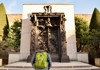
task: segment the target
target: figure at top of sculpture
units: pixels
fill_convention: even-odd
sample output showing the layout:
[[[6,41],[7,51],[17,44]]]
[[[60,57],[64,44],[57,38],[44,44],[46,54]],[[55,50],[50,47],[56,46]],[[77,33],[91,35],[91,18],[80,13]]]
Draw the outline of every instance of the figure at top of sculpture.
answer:
[[[45,13],[51,13],[52,11],[52,7],[49,5],[45,6],[44,7]]]
[[[62,21],[66,21],[65,15],[62,15],[62,19],[61,17]]]

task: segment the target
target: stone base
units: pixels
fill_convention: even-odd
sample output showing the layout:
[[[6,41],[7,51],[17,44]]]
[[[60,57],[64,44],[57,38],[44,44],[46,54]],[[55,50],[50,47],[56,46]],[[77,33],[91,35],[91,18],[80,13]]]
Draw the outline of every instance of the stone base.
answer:
[[[70,61],[69,56],[65,55],[62,55],[61,62],[69,62]],[[51,55],[51,58],[53,62],[60,62],[59,59],[58,55]]]
[[[31,54],[30,57],[29,55],[26,61],[28,62],[31,62],[32,56]]]
[[[52,62],[58,62],[58,55],[51,55]]]
[[[20,60],[20,53],[9,53],[9,61],[8,62],[9,64],[12,63],[16,62]]]
[[[63,55],[61,61],[62,62],[70,62],[69,56],[65,55]]]
[[[89,63],[89,60],[88,53],[77,53],[77,60],[82,62]]]

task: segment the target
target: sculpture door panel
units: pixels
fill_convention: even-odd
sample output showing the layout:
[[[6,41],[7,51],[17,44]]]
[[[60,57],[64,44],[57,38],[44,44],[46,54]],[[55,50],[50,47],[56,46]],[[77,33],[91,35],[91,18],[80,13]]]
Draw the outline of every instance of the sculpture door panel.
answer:
[[[32,25],[31,40],[31,50],[30,48],[31,54],[35,52],[35,50],[39,49],[43,48],[42,49],[46,50],[52,55],[53,59],[56,59],[53,61],[58,60],[56,61],[61,61],[62,54],[66,54],[66,51],[65,40],[66,42],[65,38],[66,40],[65,35],[65,30],[64,23],[65,19],[63,15],[65,14],[62,14],[56,13],[49,15],[51,14],[47,14],[41,13],[39,14],[35,13],[37,14],[33,14],[31,18],[31,21],[33,25]]]
[[[40,49],[42,49],[47,50],[48,42],[48,36],[47,35],[48,31],[47,33],[47,28],[44,29],[40,27],[38,27],[37,31],[38,29],[38,33],[37,42],[37,47],[35,48]]]
[[[49,50],[51,54],[58,54],[59,48],[59,39],[58,35],[59,35],[58,27],[52,27],[48,28],[48,46],[50,49]]]

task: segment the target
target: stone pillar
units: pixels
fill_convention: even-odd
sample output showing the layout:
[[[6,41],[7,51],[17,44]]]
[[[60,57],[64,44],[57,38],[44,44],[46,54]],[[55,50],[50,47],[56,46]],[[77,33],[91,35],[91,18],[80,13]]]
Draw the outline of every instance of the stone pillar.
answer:
[[[20,60],[24,60],[27,59],[27,58],[30,54],[30,50],[31,36],[31,22],[29,17],[28,16],[27,17],[25,13],[23,16],[22,23],[22,27],[21,36],[21,40],[20,53]],[[26,17],[25,18],[25,16],[26,16]]]
[[[65,16],[66,20],[67,19],[65,23],[66,37],[66,43],[67,55],[68,55],[70,60],[77,60],[77,54],[76,41],[76,36],[75,27],[74,14],[74,6],[72,5],[68,5],[67,7],[67,4],[65,8],[66,10],[64,10]],[[67,8],[68,9],[66,9],[66,8]],[[66,13],[66,11],[67,11],[67,12]]]

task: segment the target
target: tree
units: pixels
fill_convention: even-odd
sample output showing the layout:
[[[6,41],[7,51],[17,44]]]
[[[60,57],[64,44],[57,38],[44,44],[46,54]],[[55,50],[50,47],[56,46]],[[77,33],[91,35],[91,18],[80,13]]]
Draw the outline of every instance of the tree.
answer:
[[[90,24],[90,31],[93,29],[100,30],[100,13],[96,7],[93,12]]]
[[[4,26],[3,31],[3,40],[5,40],[8,36],[9,30],[8,32],[9,28],[8,19],[7,20],[7,24]],[[7,16],[6,17],[7,19]]]
[[[7,29],[9,28],[8,21],[5,8],[2,2],[0,5],[0,41],[1,41],[6,38],[8,33]]]
[[[99,48],[100,44],[100,13],[96,7],[93,12],[90,24],[90,35],[89,40],[90,38],[89,44],[96,49],[94,49],[96,52],[96,57],[99,57],[100,57],[100,47]],[[98,55],[99,55],[99,56],[98,56]]]
[[[80,52],[78,51],[83,51],[82,48],[82,46],[87,44],[88,43],[88,39],[89,29],[88,22],[83,19],[84,18],[75,17],[75,20],[76,32],[77,46],[77,51]]]
[[[8,39],[7,37],[7,42],[8,46],[15,48],[14,49],[14,50],[18,50],[19,46],[20,46],[20,42],[21,32],[21,22],[17,21],[16,20],[9,30]]]
[[[97,57],[99,57],[100,59],[100,46],[99,48],[100,40],[100,31],[95,30],[97,29],[93,29],[89,32],[89,36],[88,47],[89,59],[89,63],[94,65],[95,63],[94,59]]]
[[[89,53],[90,59],[90,63],[92,64],[96,64],[94,62],[94,58],[97,57],[99,57],[100,59],[100,11],[99,13],[98,9],[95,8],[93,12],[90,24],[89,29],[90,27],[89,38],[89,44],[90,48],[93,48],[91,49],[90,49]]]

